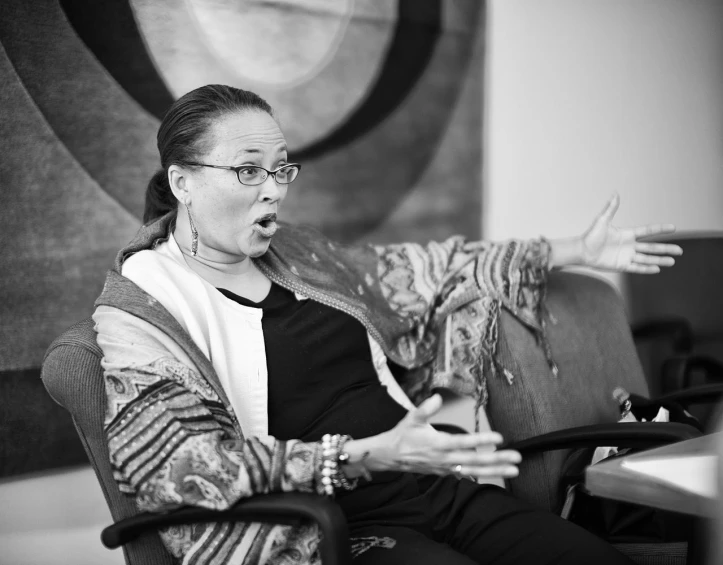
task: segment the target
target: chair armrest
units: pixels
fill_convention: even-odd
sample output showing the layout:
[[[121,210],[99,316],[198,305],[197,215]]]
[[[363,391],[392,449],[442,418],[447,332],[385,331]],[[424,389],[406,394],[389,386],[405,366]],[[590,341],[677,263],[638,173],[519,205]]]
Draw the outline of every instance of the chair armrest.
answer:
[[[624,423],[599,424],[566,429],[552,432],[505,445],[503,449],[513,449],[525,454],[562,449],[603,446],[608,445],[629,448],[647,448],[656,446],[699,437],[701,433],[693,427],[686,424],[665,422],[626,422]]]
[[[662,338],[667,338],[671,339],[674,350],[679,353],[686,353],[691,351],[693,340],[693,331],[691,325],[685,318],[670,318],[645,322],[633,325],[632,332],[634,340],[638,341]]]
[[[702,385],[684,389],[658,397],[653,402],[663,405],[667,403],[674,402],[684,405],[703,403],[713,403],[718,402],[723,394],[723,383],[717,384]]]
[[[241,500],[230,509],[221,511],[202,508],[188,507],[164,513],[145,513],[124,519],[104,529],[101,534],[101,540],[106,547],[113,549],[132,541],[146,531],[159,529],[173,525],[185,525],[194,523],[239,521],[272,523],[294,525],[304,520],[316,521],[321,530],[320,556],[323,564],[350,565],[351,559],[348,529],[345,515],[337,504],[328,498],[308,493],[288,492],[260,495]]]

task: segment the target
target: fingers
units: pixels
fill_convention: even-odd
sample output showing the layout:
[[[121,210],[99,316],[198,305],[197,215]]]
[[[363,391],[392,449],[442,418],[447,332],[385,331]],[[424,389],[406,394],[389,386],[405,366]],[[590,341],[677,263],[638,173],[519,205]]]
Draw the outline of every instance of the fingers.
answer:
[[[442,448],[446,450],[466,450],[481,447],[501,444],[503,440],[502,436],[496,432],[479,432],[481,433],[461,434],[455,434],[439,433],[443,442]]]
[[[450,472],[450,474],[454,474],[460,477],[470,477],[476,479],[503,478],[511,478],[515,477],[520,473],[517,467],[513,465],[503,465],[479,467],[462,465],[455,472]]]
[[[656,235],[673,233],[677,230],[673,224],[652,224],[650,225],[634,228],[633,232],[636,237],[644,237]]]
[[[475,478],[502,477],[512,477],[517,475],[517,466],[522,460],[521,454],[517,451],[512,450],[490,451],[481,451],[476,449],[483,440],[489,446],[492,439],[495,443],[502,438],[495,432],[490,433],[468,434],[461,436],[468,439],[464,442],[460,442],[458,437],[447,434],[437,433],[441,436],[449,435],[461,448],[447,449],[448,445],[434,445],[422,450],[417,450],[403,454],[394,460],[394,469],[405,472],[413,472],[426,474],[468,476]],[[459,467],[465,469],[460,472]]]
[[[631,264],[624,268],[624,272],[638,274],[658,274],[660,271],[660,267],[651,265]]]
[[[672,267],[675,263],[674,256],[680,256],[684,252],[680,246],[673,244],[642,242],[636,242],[634,245],[635,252],[629,263],[622,271],[629,273],[642,274],[656,274],[660,272],[660,267]],[[660,224],[637,228],[633,230],[635,237],[642,237],[646,235],[653,235],[663,233],[670,233],[676,229],[672,224]]]
[[[648,255],[640,253],[635,253],[632,259],[633,263],[641,265],[650,265],[665,266],[669,267],[675,264],[674,258],[666,256]]]
[[[458,464],[476,467],[508,465],[516,465],[520,463],[522,458],[519,452],[512,450],[504,450],[496,452],[486,452],[466,451],[449,453],[443,458],[443,462],[448,468]]]
[[[646,253],[659,255],[678,256],[683,255],[683,250],[680,246],[672,244],[654,243],[638,242],[635,246],[635,251],[642,253]]]
[[[414,422],[423,424],[428,422],[429,419],[441,409],[443,401],[441,395],[435,394],[424,401],[415,409],[409,412],[409,414],[405,417],[410,419]]]
[[[619,207],[620,201],[619,194],[615,193],[608,202],[605,208],[598,218],[600,220],[610,223],[612,220]]]

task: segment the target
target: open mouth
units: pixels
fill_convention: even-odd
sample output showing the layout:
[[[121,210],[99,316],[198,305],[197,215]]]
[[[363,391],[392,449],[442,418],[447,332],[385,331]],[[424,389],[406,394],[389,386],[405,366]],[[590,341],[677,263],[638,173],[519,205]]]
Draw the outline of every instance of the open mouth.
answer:
[[[254,230],[262,236],[269,238],[274,235],[274,234],[278,228],[278,224],[276,222],[277,217],[276,213],[271,213],[262,216],[256,219],[253,225]]]

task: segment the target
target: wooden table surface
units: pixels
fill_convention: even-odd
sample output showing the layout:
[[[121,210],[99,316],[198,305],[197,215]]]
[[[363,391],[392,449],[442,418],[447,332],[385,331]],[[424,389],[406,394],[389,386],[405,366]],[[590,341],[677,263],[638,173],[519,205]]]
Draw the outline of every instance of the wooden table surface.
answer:
[[[718,456],[718,447],[723,441],[723,431],[645,451],[589,466],[585,472],[585,487],[591,494],[616,500],[635,503],[696,516],[709,517],[713,516],[716,510],[716,497],[703,495],[693,492],[669,482],[628,468],[622,464],[626,461],[651,461],[676,457],[686,457],[704,455]],[[707,483],[708,490],[717,492],[716,485]],[[712,478],[713,483],[717,481],[715,474]]]

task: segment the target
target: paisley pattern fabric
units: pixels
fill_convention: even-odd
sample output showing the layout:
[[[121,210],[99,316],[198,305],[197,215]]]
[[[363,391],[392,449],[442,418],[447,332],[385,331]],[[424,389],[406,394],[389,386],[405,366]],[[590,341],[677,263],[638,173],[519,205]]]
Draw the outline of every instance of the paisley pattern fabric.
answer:
[[[206,381],[191,369],[171,358],[162,358],[145,367],[134,367],[106,372],[106,388],[108,403],[105,425],[113,473],[122,491],[135,496],[139,510],[155,512],[185,506],[197,506],[220,510],[227,509],[239,500],[257,493],[284,491],[305,491],[323,494],[320,478],[320,444],[255,437],[244,439],[234,415],[225,408]],[[313,563],[317,561],[318,529],[314,524],[299,528],[255,524],[215,524],[173,527],[162,532],[161,537],[172,555],[189,563],[227,563],[238,549],[242,552],[242,563]]]
[[[427,398],[433,388],[442,387],[477,399],[477,408],[487,403],[486,377],[501,374],[512,384],[514,375],[497,360],[498,327],[501,308],[506,308],[537,333],[553,372],[557,373],[545,335],[544,288],[549,265],[549,243],[544,239],[523,242],[514,240],[500,243],[482,242],[466,242],[462,237],[452,237],[445,241],[424,246],[409,243],[374,247],[379,259],[378,278],[384,297],[396,313],[414,320],[416,329],[397,340],[396,347],[400,357],[430,360],[414,367],[407,374],[403,385],[406,393],[416,404]]]

